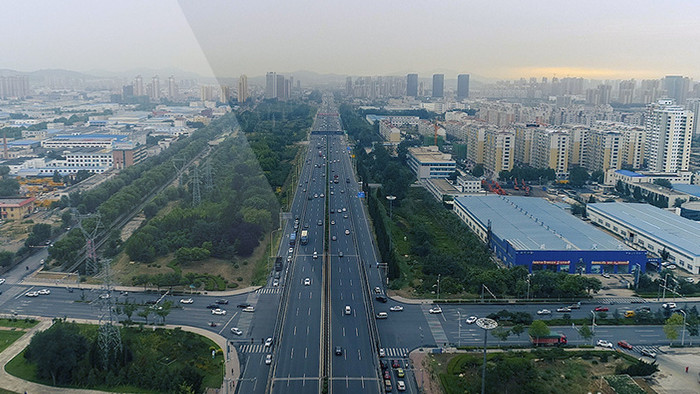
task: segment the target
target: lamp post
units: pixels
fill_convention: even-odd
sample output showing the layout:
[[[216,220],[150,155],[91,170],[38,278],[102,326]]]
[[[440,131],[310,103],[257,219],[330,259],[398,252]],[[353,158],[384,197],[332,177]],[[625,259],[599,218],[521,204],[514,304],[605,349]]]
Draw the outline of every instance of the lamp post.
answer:
[[[440,295],[440,280],[441,274],[438,274],[437,283],[437,298],[439,301]]]
[[[665,297],[667,285],[667,278],[670,273],[667,273],[664,278],[663,293],[662,297],[662,301],[665,301]]]
[[[457,311],[458,315],[458,347],[461,347],[461,312],[459,311]]]
[[[683,310],[681,309],[677,310],[683,314],[683,322],[682,335],[682,339],[681,346],[684,346],[684,340],[686,324],[686,312]]]
[[[486,365],[486,357],[487,343],[488,331],[497,328],[498,324],[495,320],[488,318],[479,318],[476,322],[477,326],[478,326],[484,330],[484,340],[483,357],[482,378],[481,393],[484,394],[485,392]]]
[[[526,299],[529,300],[530,284],[531,273],[530,275],[528,272],[527,281],[527,294]]]
[[[595,321],[596,315],[595,311],[591,311],[592,315],[593,315],[592,326],[592,333],[595,334]]]
[[[389,201],[390,205],[390,219],[394,218],[393,217],[393,202],[396,198],[396,196],[391,195],[387,195],[386,198]]]

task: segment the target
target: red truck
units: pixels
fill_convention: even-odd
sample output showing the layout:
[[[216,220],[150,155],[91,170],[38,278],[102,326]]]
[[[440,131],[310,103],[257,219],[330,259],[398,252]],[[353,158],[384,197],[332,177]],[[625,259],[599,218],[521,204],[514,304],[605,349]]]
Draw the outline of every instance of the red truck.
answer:
[[[531,343],[535,346],[552,346],[567,345],[567,337],[563,334],[556,333],[552,333],[552,334],[540,337],[534,337],[530,336]]]

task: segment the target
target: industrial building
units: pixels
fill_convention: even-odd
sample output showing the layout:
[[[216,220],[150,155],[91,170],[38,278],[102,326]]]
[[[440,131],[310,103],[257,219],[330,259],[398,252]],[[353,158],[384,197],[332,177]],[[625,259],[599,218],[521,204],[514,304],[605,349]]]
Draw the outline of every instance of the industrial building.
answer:
[[[643,248],[660,256],[663,250],[667,251],[669,255],[667,261],[694,274],[700,274],[700,223],[681,217],[670,212],[647,204],[614,202],[616,203],[606,203],[588,204],[587,213],[592,222],[620,236],[627,242]]]
[[[489,247],[492,252],[508,266],[520,265],[526,267],[529,271],[548,270],[572,273],[630,273],[637,268],[644,272],[647,260],[647,252],[634,250],[610,235],[575,217],[561,207],[543,199],[528,197],[488,195],[490,196],[468,196],[455,198],[454,211]]]

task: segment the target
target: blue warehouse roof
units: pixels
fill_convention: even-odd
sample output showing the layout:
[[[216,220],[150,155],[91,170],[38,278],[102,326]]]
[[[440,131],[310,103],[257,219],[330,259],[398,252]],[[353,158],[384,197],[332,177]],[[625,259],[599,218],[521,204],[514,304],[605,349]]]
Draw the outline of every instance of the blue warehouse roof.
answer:
[[[488,195],[490,196],[469,196],[456,198],[455,202],[463,207],[485,227],[490,220],[493,234],[500,239],[507,240],[516,250],[633,250],[620,241],[589,224],[580,220],[561,208],[544,199],[529,197]]]
[[[645,175],[637,173],[633,171],[627,170],[617,170],[614,172],[616,172],[623,175],[633,177],[645,177]]]
[[[694,185],[675,183],[673,184],[672,185],[674,190],[677,191],[698,197],[700,197],[700,185]]]
[[[603,203],[589,204],[587,208],[596,210],[623,223],[630,228],[640,233],[644,233],[651,238],[658,239],[670,247],[694,256],[700,256],[700,223],[687,219],[651,205],[636,203],[616,203]]]

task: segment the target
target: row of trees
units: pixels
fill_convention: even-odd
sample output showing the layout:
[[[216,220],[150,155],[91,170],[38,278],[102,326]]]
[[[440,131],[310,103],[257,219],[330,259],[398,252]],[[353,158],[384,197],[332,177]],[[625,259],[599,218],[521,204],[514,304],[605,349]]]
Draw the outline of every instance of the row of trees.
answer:
[[[20,187],[19,182],[13,177],[9,176],[10,170],[8,166],[0,166],[0,197],[4,197],[15,196],[17,195]]]
[[[178,329],[169,330],[142,331],[131,328],[121,328],[122,347],[110,356],[110,363],[105,365],[98,339],[98,330],[95,326],[82,327],[76,324],[58,321],[50,328],[34,335],[24,354],[25,359],[36,366],[36,377],[53,385],[65,385],[81,388],[93,388],[104,386],[115,388],[126,386],[161,392],[183,392],[198,393],[204,391],[203,382],[206,374],[221,372],[220,360],[213,360],[210,354],[211,350],[201,337]]]
[[[659,194],[646,192],[637,186],[631,186],[618,180],[615,187],[617,193],[622,196],[630,200],[637,202],[646,202],[660,208],[667,208],[669,203],[668,199],[669,198]],[[671,187],[669,180],[656,180],[663,182],[659,183],[655,182],[658,185]],[[674,206],[680,207],[680,205],[685,201],[679,199],[674,202]]]

